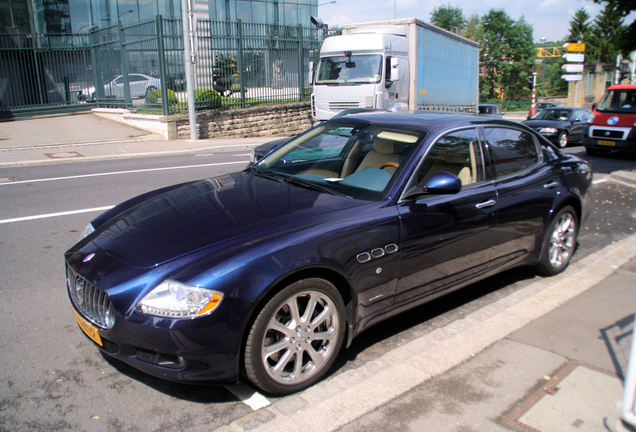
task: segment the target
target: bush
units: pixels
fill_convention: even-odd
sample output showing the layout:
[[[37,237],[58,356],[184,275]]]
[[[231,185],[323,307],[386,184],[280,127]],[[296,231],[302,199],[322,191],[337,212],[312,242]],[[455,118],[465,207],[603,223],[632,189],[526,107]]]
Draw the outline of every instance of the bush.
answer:
[[[199,108],[217,108],[221,107],[221,97],[217,91],[209,88],[195,90],[194,94],[195,98],[195,105]]]
[[[157,89],[147,92],[145,100],[145,104],[158,104],[159,100],[162,96],[160,91],[162,90]],[[171,105],[178,103],[178,100],[176,94],[173,90],[169,89],[167,90],[168,98],[168,104]]]

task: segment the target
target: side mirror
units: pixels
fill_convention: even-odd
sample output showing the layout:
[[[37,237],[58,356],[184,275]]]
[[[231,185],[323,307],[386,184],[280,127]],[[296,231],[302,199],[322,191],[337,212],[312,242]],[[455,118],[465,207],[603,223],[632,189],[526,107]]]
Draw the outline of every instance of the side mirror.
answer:
[[[396,57],[391,57],[390,62],[390,78],[389,76],[390,81],[395,82],[399,80],[400,78],[400,72],[399,59]]]
[[[597,103],[593,103],[592,106],[592,111],[594,111],[596,109],[597,105]]]
[[[457,176],[445,171],[441,171],[434,174],[425,184],[423,189],[426,193],[433,194],[455,194],[460,192],[462,186],[461,181]]]
[[[458,177],[448,172],[441,171],[434,174],[431,178],[427,180],[423,188],[415,187],[412,188],[405,193],[405,198],[409,199],[413,199],[423,195],[432,195],[455,194],[460,192],[462,186],[461,181]]]

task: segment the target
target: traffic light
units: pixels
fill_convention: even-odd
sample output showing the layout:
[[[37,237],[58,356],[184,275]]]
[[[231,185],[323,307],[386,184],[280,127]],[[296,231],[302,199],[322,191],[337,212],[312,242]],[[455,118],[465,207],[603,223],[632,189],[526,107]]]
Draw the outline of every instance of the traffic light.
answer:
[[[527,81],[527,85],[529,90],[532,90],[535,84],[535,73],[528,75]]]

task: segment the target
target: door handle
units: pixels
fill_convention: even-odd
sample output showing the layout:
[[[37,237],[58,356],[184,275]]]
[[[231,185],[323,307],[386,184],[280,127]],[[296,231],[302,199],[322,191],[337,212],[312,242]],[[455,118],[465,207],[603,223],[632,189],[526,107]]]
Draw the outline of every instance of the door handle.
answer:
[[[555,181],[542,185],[546,189],[552,189],[558,186],[558,183]]]
[[[490,207],[496,204],[496,201],[495,201],[491,199],[483,202],[481,202],[475,205],[477,209],[482,209]]]

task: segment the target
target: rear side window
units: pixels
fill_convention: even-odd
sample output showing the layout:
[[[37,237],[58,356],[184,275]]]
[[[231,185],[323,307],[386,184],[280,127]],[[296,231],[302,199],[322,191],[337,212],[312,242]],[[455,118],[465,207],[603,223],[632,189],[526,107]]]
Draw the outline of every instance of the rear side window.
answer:
[[[497,177],[504,177],[518,173],[532,167],[540,162],[540,154],[534,138],[531,134],[520,130],[496,127],[484,128],[485,139],[488,144],[489,150],[489,155]]]

